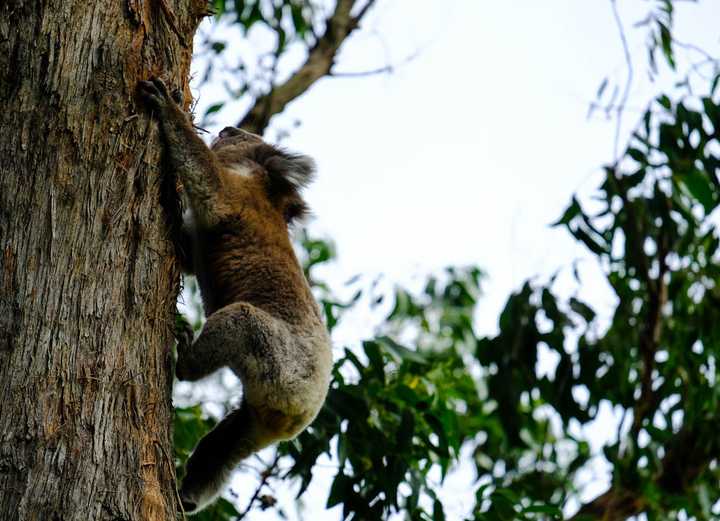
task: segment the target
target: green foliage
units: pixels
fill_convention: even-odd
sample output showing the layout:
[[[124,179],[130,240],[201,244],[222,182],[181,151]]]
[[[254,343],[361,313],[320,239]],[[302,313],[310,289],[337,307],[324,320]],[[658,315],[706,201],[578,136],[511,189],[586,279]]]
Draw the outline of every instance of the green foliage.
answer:
[[[227,102],[249,93],[254,96],[267,92],[277,76],[277,64],[294,44],[308,49],[316,42],[316,27],[323,18],[317,2],[305,0],[212,0],[216,24],[202,31],[196,54],[208,57],[205,69],[199,78],[201,86],[211,80],[215,83],[225,86],[226,97],[213,103],[205,111],[200,120],[201,125],[212,124],[212,118],[224,108]],[[233,40],[246,37],[250,31],[259,29],[273,35],[273,46],[263,50],[258,50],[255,61],[244,61],[236,55],[229,59],[226,50],[232,47]]]
[[[215,426],[216,422],[213,420],[204,416],[199,406],[194,406],[190,407],[177,407],[175,410],[174,427],[174,441],[175,463],[178,470],[182,470],[192,450],[200,439],[205,434]],[[179,474],[180,479],[183,474]]]
[[[645,19],[635,25],[646,27],[648,31],[647,36],[647,45],[648,61],[653,74],[657,74],[657,68],[658,56],[659,54],[672,70],[676,70],[676,64],[675,51],[672,33],[674,18],[674,6],[672,0],[655,0]]]
[[[463,443],[476,434],[486,420],[476,386],[461,356],[443,344],[440,349],[415,350],[402,345],[385,335],[363,342],[359,351],[346,348],[334,368],[332,386],[324,409],[315,424],[284,450],[295,462],[288,474],[302,479],[301,493],[312,478],[313,465],[322,453],[331,453],[331,439],[336,441],[338,469],[330,491],[328,507],[342,502],[344,516],[371,519],[385,518],[389,512],[403,510],[413,519],[433,519],[442,517],[442,508],[428,474],[435,464],[440,468],[442,478],[456,459]],[[422,323],[418,337],[431,335],[433,321],[444,336],[465,335],[467,331],[454,327],[458,320],[470,322],[478,288],[478,270],[456,270],[458,277],[444,284],[429,283],[422,303],[399,289],[397,301],[410,300],[404,309],[412,309],[412,313],[402,313],[397,305],[388,319],[391,324],[402,328],[406,325]],[[424,511],[418,503],[422,494],[433,500],[433,514]],[[448,299],[457,305],[447,316],[430,317],[438,309],[448,310]],[[409,485],[407,494],[399,491],[402,483]]]
[[[589,391],[589,405],[597,406],[603,399],[620,406],[633,417],[630,431],[604,453],[614,466],[617,484],[634,491],[647,502],[646,511],[657,519],[675,519],[680,512],[706,520],[710,514],[708,506],[720,499],[716,490],[709,501],[700,499],[720,476],[716,465],[720,447],[707,425],[718,425],[718,388],[715,362],[720,354],[720,307],[717,222],[712,216],[720,201],[717,102],[711,97],[691,97],[675,102],[662,95],[644,116],[621,163],[608,167],[598,198],[603,207],[592,217],[582,211],[576,201],[559,222],[600,258],[619,301],[608,329],[601,337],[583,334],[578,341],[577,375]]]
[[[279,45],[279,52],[283,51],[286,44],[293,39],[305,39],[312,35],[312,19],[315,9],[313,2],[297,0],[213,0],[214,15],[218,18],[225,18],[241,27],[244,32],[248,31],[256,24],[260,23],[272,29],[277,34]]]

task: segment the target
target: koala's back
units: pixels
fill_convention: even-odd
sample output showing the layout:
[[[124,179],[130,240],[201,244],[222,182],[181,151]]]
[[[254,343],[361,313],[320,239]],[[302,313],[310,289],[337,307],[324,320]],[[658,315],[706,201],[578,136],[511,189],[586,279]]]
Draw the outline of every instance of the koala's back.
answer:
[[[314,325],[321,324],[319,311],[292,247],[286,225],[273,210],[257,180],[233,173],[233,169],[225,169],[225,211],[222,219],[210,229],[194,233],[194,258],[198,265],[195,269],[203,296],[205,310],[207,315],[233,302],[249,302],[275,317],[294,325],[310,322]]]
[[[300,324],[310,320],[319,325],[319,313],[295,256],[270,244],[251,244],[236,235],[237,231],[230,228],[225,230],[217,230],[200,238],[198,262],[205,266],[200,272],[199,282],[207,316],[232,302],[249,302],[275,317],[283,320],[290,324]]]
[[[243,379],[248,403],[254,407],[263,418],[263,425],[278,422],[284,417],[285,424],[273,430],[279,435],[279,439],[291,439],[313,420],[325,398],[330,381],[332,358],[329,336],[324,328],[306,325],[292,326],[273,318],[261,323],[258,340],[251,348],[258,354],[254,359],[255,366],[248,370],[247,360],[243,361],[245,373]],[[243,368],[233,368],[238,372],[242,372]]]
[[[257,336],[252,342],[260,365],[243,378],[250,403],[262,404],[271,417],[271,410],[295,411],[304,423],[313,417],[326,395],[332,361],[330,341],[319,310],[290,242],[287,225],[273,208],[258,177],[236,173],[233,168],[225,168],[223,180],[225,210],[223,218],[213,227],[196,234],[196,253],[200,267],[198,274],[207,316],[234,303],[247,303],[258,309],[260,318],[255,325]],[[255,375],[266,383],[275,379],[274,385],[251,385]]]

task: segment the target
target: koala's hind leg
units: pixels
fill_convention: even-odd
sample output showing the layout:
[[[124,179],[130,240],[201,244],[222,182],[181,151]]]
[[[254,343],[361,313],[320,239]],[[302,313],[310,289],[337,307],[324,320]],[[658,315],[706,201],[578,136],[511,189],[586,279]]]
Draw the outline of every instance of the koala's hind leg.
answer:
[[[181,491],[184,509],[190,513],[200,510],[219,494],[235,466],[251,454],[280,439],[286,439],[297,433],[310,419],[305,415],[297,415],[273,401],[272,397],[293,394],[294,388],[287,385],[290,380],[287,374],[288,358],[293,348],[292,336],[285,324],[252,305],[245,303],[234,303],[218,310],[209,317],[200,335],[193,345],[179,353],[176,371],[179,379],[196,380],[223,366],[229,366],[239,375],[243,383],[243,401],[241,407],[231,413],[200,441],[188,461]]]
[[[283,370],[282,364],[289,355],[292,339],[285,324],[252,305],[244,302],[237,302],[221,308],[208,318],[199,336],[191,346],[179,349],[176,370],[177,377],[181,380],[195,381],[208,375],[223,366],[227,366],[234,370],[243,381],[244,389],[247,393],[248,387],[265,382],[271,385]]]
[[[262,437],[257,428],[258,424],[250,407],[244,403],[241,407],[228,415],[209,433],[200,441],[187,462],[185,475],[180,492],[180,496],[185,513],[191,514],[201,510],[218,496],[238,463],[260,448]]]

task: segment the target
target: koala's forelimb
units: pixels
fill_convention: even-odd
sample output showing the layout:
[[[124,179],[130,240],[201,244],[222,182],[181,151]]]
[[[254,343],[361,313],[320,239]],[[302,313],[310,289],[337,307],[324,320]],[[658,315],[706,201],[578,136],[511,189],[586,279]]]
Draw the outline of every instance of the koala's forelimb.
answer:
[[[199,442],[188,461],[180,493],[185,513],[196,513],[218,497],[235,466],[246,457],[274,442],[294,438],[315,418],[327,394],[332,363],[330,341],[319,311],[289,240],[288,225],[308,212],[299,190],[311,180],[315,163],[306,156],[291,154],[266,143],[260,137],[229,126],[222,131],[210,149],[196,135],[189,120],[160,79],[139,83],[140,92],[160,119],[167,166],[176,171],[186,190],[191,210],[178,250],[189,254],[180,262],[198,277],[207,320],[195,343],[179,342],[176,375],[182,380],[197,380],[226,365],[240,377],[243,385],[242,403]]]
[[[189,121],[188,116],[174,100],[163,82],[157,78],[150,81],[141,81],[139,85],[141,92],[147,101],[157,113],[166,144],[168,168],[176,172],[186,190],[196,218],[202,226],[212,226],[220,220],[219,211],[223,206],[220,196],[220,166],[214,155],[196,133]]]

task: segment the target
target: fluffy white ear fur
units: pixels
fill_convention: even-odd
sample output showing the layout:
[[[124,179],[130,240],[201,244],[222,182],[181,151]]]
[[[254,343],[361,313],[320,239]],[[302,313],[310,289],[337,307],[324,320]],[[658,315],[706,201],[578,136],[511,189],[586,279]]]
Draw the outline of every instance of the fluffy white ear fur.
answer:
[[[276,147],[266,144],[255,148],[253,159],[264,168],[267,174],[267,191],[270,198],[282,212],[286,221],[290,225],[299,221],[309,214],[309,210],[300,194],[301,190],[312,181],[316,167],[315,161],[310,156],[290,153]]]
[[[278,151],[278,153],[270,157],[265,161],[264,166],[270,173],[284,178],[297,189],[307,186],[313,179],[316,169],[316,164],[313,158],[306,155],[296,155]]]

